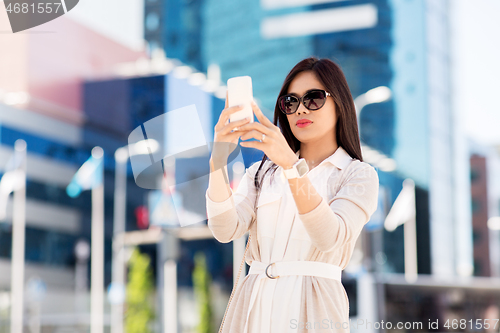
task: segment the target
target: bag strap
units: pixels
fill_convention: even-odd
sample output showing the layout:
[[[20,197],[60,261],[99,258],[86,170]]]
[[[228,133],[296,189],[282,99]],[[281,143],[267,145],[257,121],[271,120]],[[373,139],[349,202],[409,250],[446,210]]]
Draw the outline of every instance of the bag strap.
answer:
[[[249,232],[249,235],[246,247],[238,273],[236,281],[231,292],[228,304],[226,308],[225,313],[220,326],[219,333],[222,333],[222,331],[226,316],[232,299],[234,295],[235,290],[237,289],[237,285],[239,281],[241,272],[243,268],[243,266],[245,262],[246,254],[248,250],[251,238],[251,234]]]

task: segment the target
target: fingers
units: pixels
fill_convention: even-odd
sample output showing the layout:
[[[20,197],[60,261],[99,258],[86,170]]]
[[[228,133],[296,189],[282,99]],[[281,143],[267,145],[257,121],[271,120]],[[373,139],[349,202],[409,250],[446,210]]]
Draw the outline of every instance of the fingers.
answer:
[[[239,143],[241,146],[251,148],[255,148],[264,151],[264,143],[257,141],[243,141]]]
[[[230,132],[232,131],[228,131],[228,133],[225,133],[219,132],[215,134],[214,143],[226,143],[224,144],[231,143],[237,145],[238,143],[239,137],[245,132],[236,131]],[[224,131],[226,130],[225,128]]]
[[[220,115],[219,120],[215,128],[218,129],[226,125],[229,121],[229,117],[230,115],[243,109],[243,106],[239,105],[238,106],[234,106],[232,107],[226,108],[222,111]]]
[[[240,120],[228,123],[224,128],[221,132],[223,134],[227,134],[234,130],[235,132],[243,132],[240,127],[239,129],[238,127],[243,125],[249,122],[250,120],[247,118]],[[242,133],[240,133],[241,136]]]
[[[263,133],[267,135],[272,135],[273,131],[272,132],[272,128],[267,127],[261,123],[257,122],[254,122],[246,124],[240,126],[240,130],[243,131],[257,130],[258,131],[262,134]],[[274,124],[270,124],[273,125],[274,128]]]
[[[244,107],[244,105],[237,105],[236,106],[228,107],[221,112],[228,116],[243,109]]]
[[[234,131],[236,132],[231,132],[226,135],[227,139],[226,143],[227,142],[230,142],[236,145],[238,144],[238,140],[242,133],[238,131]]]
[[[245,140],[247,140],[253,138],[257,140],[261,140],[263,135],[263,133],[257,130],[251,130],[241,135],[240,139],[244,141]],[[270,138],[268,137],[267,137],[265,138]]]
[[[224,126],[228,124],[229,122],[229,120],[227,119],[223,120],[222,112],[219,118],[219,121],[217,125],[216,124],[216,128],[222,120],[223,124],[224,122]],[[226,88],[226,95],[225,102],[225,106],[223,111],[228,108],[228,91]]]
[[[268,127],[274,127],[274,125],[262,112],[254,100],[251,101],[252,109],[260,123],[261,123]]]

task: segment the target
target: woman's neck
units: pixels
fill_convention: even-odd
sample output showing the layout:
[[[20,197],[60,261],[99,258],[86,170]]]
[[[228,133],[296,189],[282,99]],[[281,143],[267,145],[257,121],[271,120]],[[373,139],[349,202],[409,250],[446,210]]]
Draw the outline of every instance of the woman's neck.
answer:
[[[310,170],[318,165],[325,159],[331,155],[337,150],[338,146],[337,141],[332,141],[327,144],[324,142],[321,144],[301,143],[300,150],[300,158],[305,158]]]

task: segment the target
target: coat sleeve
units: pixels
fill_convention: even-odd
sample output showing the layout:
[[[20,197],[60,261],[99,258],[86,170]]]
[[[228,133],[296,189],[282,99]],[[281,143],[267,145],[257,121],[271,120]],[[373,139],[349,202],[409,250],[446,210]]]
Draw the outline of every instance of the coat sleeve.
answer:
[[[212,201],[208,194],[208,188],[206,192],[206,205],[208,222],[208,226],[214,236],[219,242],[226,243],[241,237],[248,231],[251,221],[255,219],[255,209],[256,189],[254,183],[254,177],[261,161],[259,161],[250,166],[246,171],[235,192],[231,188],[231,193],[228,199],[222,202],[218,202]]]
[[[362,167],[351,175],[333,198],[328,202],[323,198],[319,205],[310,212],[303,214],[298,214],[301,220],[310,237],[312,242],[320,251],[327,252],[333,251],[342,247],[346,244],[357,239],[360,234],[363,227],[369,220],[372,214],[376,211],[378,203],[379,180],[377,171],[368,163],[366,167]]]

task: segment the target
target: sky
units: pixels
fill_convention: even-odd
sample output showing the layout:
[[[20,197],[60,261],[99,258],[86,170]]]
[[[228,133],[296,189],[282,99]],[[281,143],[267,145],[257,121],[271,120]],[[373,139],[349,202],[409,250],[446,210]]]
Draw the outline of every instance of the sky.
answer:
[[[143,37],[144,33],[143,19],[144,13],[144,0],[81,0],[75,8],[67,13],[66,15],[76,21],[120,43],[138,51],[143,49],[144,45]]]
[[[468,136],[478,142],[484,144],[500,145],[500,40],[499,36],[500,28],[500,0],[452,0],[452,28],[453,72],[454,96],[453,100],[457,115]]]

